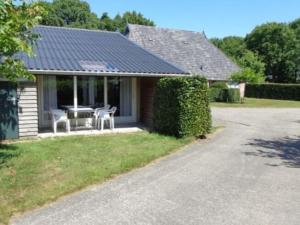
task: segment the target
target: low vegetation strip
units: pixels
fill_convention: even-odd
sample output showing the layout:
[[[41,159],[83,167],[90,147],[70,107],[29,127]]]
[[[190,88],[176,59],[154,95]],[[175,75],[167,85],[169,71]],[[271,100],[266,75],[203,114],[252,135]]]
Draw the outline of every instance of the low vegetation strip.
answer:
[[[247,84],[246,87],[245,95],[246,97],[259,98],[269,99],[288,100],[295,100],[300,101],[300,84],[273,84],[268,83],[264,84]]]
[[[191,138],[180,139],[146,132],[141,133],[116,135],[80,137],[71,137],[48,139],[26,143],[22,143],[6,145],[0,145],[0,224],[7,224],[10,218],[13,214],[37,207],[54,200],[63,195],[73,192],[89,185],[103,181],[113,176],[144,165],[157,158],[158,158],[178,149],[191,141]]]
[[[268,108],[266,107],[273,108],[300,108],[300,101],[277,100],[269,99],[261,99],[249,98],[245,98],[243,103],[231,103],[215,102],[211,103],[211,106],[216,107],[236,107],[240,108],[244,107],[253,108]]]

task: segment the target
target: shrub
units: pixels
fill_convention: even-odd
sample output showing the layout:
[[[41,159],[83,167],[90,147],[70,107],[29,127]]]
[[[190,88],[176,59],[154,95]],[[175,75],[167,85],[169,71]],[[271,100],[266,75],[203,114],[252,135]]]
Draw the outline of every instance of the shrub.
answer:
[[[240,91],[239,89],[235,89],[223,88],[225,89],[217,88],[210,88],[209,91],[209,100],[212,102],[231,102],[229,103],[239,102],[240,100]]]
[[[273,84],[269,83],[267,84],[247,84],[246,87],[245,96],[247,97],[260,98],[270,99],[289,100],[300,100],[300,84]]]
[[[199,136],[207,134],[211,128],[211,115],[209,105],[207,81],[205,78],[197,77],[190,78],[164,78],[160,79],[157,85],[154,98],[153,126],[154,130],[160,133],[178,137],[191,136]]]
[[[221,81],[218,81],[213,83],[209,86],[212,88],[216,88],[223,89],[229,88],[228,87],[226,83]]]
[[[225,94],[224,98],[226,102],[232,103],[239,102],[240,100],[240,90],[235,88],[231,88],[233,89],[225,89]]]
[[[209,98],[210,102],[218,102],[223,100],[221,98],[222,94],[221,92],[225,89],[219,88],[209,88]]]
[[[235,82],[240,83],[263,83],[265,79],[264,74],[259,74],[255,73],[252,69],[248,68],[246,68],[238,72],[232,74],[230,79]]]

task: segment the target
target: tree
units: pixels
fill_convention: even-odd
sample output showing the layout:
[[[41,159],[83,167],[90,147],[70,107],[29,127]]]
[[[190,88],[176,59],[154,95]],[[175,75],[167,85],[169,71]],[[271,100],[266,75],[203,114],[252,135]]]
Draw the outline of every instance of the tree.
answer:
[[[35,41],[39,36],[31,31],[31,30],[38,22],[41,18],[40,16],[43,10],[39,5],[34,4],[28,5],[25,1],[21,1],[18,5],[14,4],[12,0],[0,0],[0,77],[15,81],[20,78],[34,79],[33,75],[28,72],[24,66],[24,63],[16,58],[15,55],[19,53],[33,55],[33,51],[32,47]]]
[[[51,3],[43,1],[38,4],[43,5],[49,14],[42,19],[41,24],[45,25],[60,26],[65,26],[81,28],[92,29],[97,29],[99,26],[99,20],[96,14],[91,12],[89,4],[87,2],[78,0],[55,0]]]
[[[107,12],[105,12],[105,14],[104,12],[100,18],[100,23],[98,28],[101,30],[114,31],[116,31],[118,29],[114,20],[110,18]]]
[[[229,57],[243,69],[247,69],[247,73],[249,74],[249,69],[251,69],[251,73],[257,74],[260,77],[264,75],[265,67],[264,63],[263,63],[255,53],[247,49],[247,47],[245,41],[243,37],[231,36],[229,36],[222,39],[214,38],[210,40],[214,44],[220,49]]]
[[[211,39],[211,42],[225,53],[225,54],[234,59],[241,57],[246,49],[246,45],[243,37],[233,36],[229,36],[222,39],[215,38]]]
[[[253,51],[257,53],[262,60],[266,65],[266,75],[272,75],[273,81],[278,82],[296,82],[297,65],[299,65],[299,44],[297,40],[295,32],[287,25],[282,23],[268,23],[257,27],[249,34],[247,35],[245,40],[248,48]]]
[[[297,39],[300,40],[300,18],[297,19],[290,23],[290,27],[295,31],[297,35]]]
[[[123,15],[117,14],[112,20],[107,13],[103,13],[100,19],[100,24],[99,29],[103,30],[114,31],[118,31],[122,33],[124,33],[126,28],[127,23],[143,25],[151,26],[155,26],[155,23],[151,20],[146,18],[140,13],[138,13],[134,11],[130,12],[125,12]]]
[[[263,76],[265,75],[265,65],[254,52],[251,51],[247,49],[241,54],[241,56],[236,58],[235,61],[239,66],[245,69],[248,68],[252,70],[255,74]]]
[[[232,74],[230,79],[235,82],[240,83],[262,83],[265,81],[265,77],[264,74],[260,74],[256,73],[251,69],[249,68],[245,68],[238,72]]]
[[[295,20],[291,23],[290,22],[290,27],[293,29],[296,34],[298,43],[298,48],[299,50],[296,52],[298,52],[297,56],[298,60],[298,63],[296,75],[296,81],[299,82],[300,82],[300,23],[300,18],[299,18]]]
[[[92,12],[89,5],[86,1],[78,0],[53,0],[53,2],[41,1],[38,4],[46,9],[48,15],[45,15],[41,21],[41,24],[45,25],[56,26],[64,26],[80,28],[93,29],[97,29],[111,31],[116,31],[125,32],[126,25],[128,21],[128,23],[145,25],[153,26],[155,25],[153,21],[144,17],[141,13],[138,13],[134,11],[130,12],[126,12],[122,15],[118,14],[112,19],[105,11],[99,19],[96,14]]]

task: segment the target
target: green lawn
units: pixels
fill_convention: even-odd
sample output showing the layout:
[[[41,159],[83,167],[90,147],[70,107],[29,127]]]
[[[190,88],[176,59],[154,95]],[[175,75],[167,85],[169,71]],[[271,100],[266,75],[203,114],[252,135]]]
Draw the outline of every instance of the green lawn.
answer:
[[[254,107],[261,108],[267,107],[282,108],[296,108],[300,107],[300,101],[294,101],[282,100],[262,99],[249,98],[245,98],[245,99],[244,103],[225,103],[217,102],[211,103],[211,106],[218,107],[247,107],[252,108],[250,107],[256,108]]]
[[[13,214],[37,207],[54,200],[61,196],[75,191],[92,184],[101,182],[113,176],[144,165],[155,159],[165,155],[180,148],[193,140],[191,139],[176,139],[176,138],[141,132],[141,133],[98,136],[80,136],[40,140],[24,143],[19,143],[8,145],[0,145],[0,223],[7,224],[9,219]]]

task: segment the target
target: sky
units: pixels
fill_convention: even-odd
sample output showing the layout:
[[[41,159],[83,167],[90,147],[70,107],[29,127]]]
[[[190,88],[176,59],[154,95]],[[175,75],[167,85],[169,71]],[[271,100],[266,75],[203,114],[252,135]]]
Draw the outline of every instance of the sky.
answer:
[[[118,13],[135,10],[142,13],[146,17],[152,19],[158,27],[183,29],[202,32],[203,30],[209,38],[214,37],[222,37],[231,35],[244,36],[252,30],[257,25],[268,22],[289,22],[300,17],[300,0],[211,0],[125,0],[88,0],[92,11],[99,15],[104,12],[108,12],[110,16],[114,16]]]

